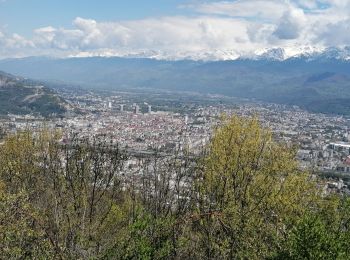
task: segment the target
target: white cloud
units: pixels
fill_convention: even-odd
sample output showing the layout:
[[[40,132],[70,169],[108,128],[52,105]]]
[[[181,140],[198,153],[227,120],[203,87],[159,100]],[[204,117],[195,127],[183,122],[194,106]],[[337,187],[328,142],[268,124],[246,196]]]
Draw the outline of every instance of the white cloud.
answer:
[[[277,27],[273,34],[275,36],[280,39],[286,40],[297,39],[302,31],[307,22],[307,19],[302,9],[290,9],[292,10],[285,11],[283,15],[279,20]]]
[[[166,17],[157,19],[148,19],[135,21],[113,22],[104,22],[100,23],[90,19],[76,18],[73,23],[75,28],[70,30],[47,27],[35,30],[35,40],[41,47],[77,50],[87,51],[101,49],[117,49],[142,50],[179,51],[195,51],[217,49],[246,49],[253,48],[252,44],[247,33],[247,22],[243,20],[229,18],[201,17],[194,18],[178,17]]]
[[[0,57],[12,57],[23,56],[22,50],[35,49],[35,45],[33,41],[27,39],[15,33],[13,34],[8,34],[4,32],[0,31]]]
[[[330,46],[344,46],[349,45],[350,41],[350,19],[345,19],[347,20],[343,20],[336,23],[331,23],[326,25],[323,30],[318,36],[318,40],[324,43],[325,45]]]
[[[335,46],[350,45],[350,0],[237,0],[235,1],[218,1],[195,4],[186,8],[191,8],[195,13],[190,16],[174,16],[136,20],[103,22],[77,17],[70,28],[62,28],[49,26],[36,29],[32,37],[27,39],[17,34],[11,34],[0,31],[0,57],[38,55],[56,55],[60,56],[75,55],[118,55],[133,54],[156,51],[178,55],[178,53],[198,53],[224,51],[231,51],[238,54],[254,52],[259,49],[274,47],[306,46]]]

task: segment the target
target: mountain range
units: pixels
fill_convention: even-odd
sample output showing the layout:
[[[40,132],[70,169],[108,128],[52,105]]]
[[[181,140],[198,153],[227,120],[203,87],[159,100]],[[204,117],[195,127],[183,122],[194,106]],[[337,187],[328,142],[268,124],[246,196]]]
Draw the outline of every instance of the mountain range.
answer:
[[[263,101],[296,105],[314,112],[328,113],[346,115],[350,114],[350,47],[321,49],[300,47],[300,49],[285,49],[277,48],[260,51],[255,57],[239,57],[234,59],[220,60],[186,59],[180,60],[137,57],[78,57],[59,59],[39,57],[0,60],[0,69],[18,75],[50,82],[63,82],[87,88],[106,89],[129,89],[142,88],[196,92],[218,94],[259,100]]]
[[[207,61],[238,60],[247,59],[254,60],[269,59],[282,61],[293,58],[307,58],[311,59],[326,58],[334,58],[344,60],[350,60],[350,46],[338,47],[327,47],[305,46],[291,46],[289,47],[281,47],[257,49],[254,51],[239,51],[227,49],[227,50],[194,51],[190,52],[182,51],[170,51],[142,50],[133,52],[120,50],[121,51],[105,51],[107,50],[97,51],[81,52],[78,54],[70,56],[71,58],[104,57],[142,58],[146,58],[160,60],[178,61],[181,60]]]

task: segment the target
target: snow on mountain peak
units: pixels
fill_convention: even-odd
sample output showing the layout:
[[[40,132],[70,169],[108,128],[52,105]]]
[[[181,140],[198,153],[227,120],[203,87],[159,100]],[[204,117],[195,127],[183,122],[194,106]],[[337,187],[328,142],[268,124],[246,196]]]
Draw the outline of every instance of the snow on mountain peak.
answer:
[[[131,52],[126,50],[110,51],[112,50],[103,50],[92,52],[81,52],[69,57],[94,57],[98,56],[103,57],[114,57],[137,58],[148,58],[160,60],[183,60],[206,61],[233,60],[243,59],[262,60],[271,60],[282,61],[293,58],[306,58],[310,60],[320,58],[333,59],[346,60],[346,61],[350,60],[350,47],[331,47],[301,46],[291,46],[287,47],[281,47],[257,49],[253,52],[240,53],[234,50],[210,50],[187,52],[189,51],[165,51],[143,50],[135,51]]]

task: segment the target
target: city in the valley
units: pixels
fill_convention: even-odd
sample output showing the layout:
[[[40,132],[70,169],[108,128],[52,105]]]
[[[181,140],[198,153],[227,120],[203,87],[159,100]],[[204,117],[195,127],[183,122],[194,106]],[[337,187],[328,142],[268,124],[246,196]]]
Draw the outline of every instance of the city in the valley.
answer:
[[[208,142],[212,133],[225,115],[236,115],[246,117],[257,117],[262,125],[271,129],[276,140],[297,147],[297,157],[301,169],[307,169],[325,178],[325,192],[342,192],[349,193],[350,181],[350,118],[342,116],[330,115],[309,112],[294,106],[256,102],[215,95],[203,95],[195,93],[184,93],[168,92],[158,93],[139,91],[124,92],[120,91],[93,91],[69,89],[58,89],[59,94],[70,104],[70,109],[62,116],[51,115],[49,119],[36,115],[21,115],[9,114],[1,118],[1,134],[12,133],[25,130],[58,129],[62,134],[62,143],[67,143],[72,137],[84,139],[104,138],[132,153],[145,156],[157,153],[170,156],[174,150],[181,152],[185,151],[195,154],[200,152]]]

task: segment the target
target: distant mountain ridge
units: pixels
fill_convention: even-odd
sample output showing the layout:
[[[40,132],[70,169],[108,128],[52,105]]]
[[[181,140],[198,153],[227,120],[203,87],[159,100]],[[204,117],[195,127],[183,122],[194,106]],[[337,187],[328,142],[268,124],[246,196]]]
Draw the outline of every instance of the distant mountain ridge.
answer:
[[[350,60],[350,46],[338,47],[326,47],[304,46],[291,46],[289,47],[277,47],[258,49],[254,51],[237,51],[233,49],[219,50],[191,51],[166,51],[144,50],[131,52],[127,51],[103,51],[83,52],[71,56],[71,58],[106,57],[135,58],[146,58],[151,59],[172,61],[187,60],[199,61],[248,60],[263,60],[265,59],[282,61],[295,58],[306,58],[310,59],[331,58],[342,60]]]
[[[257,53],[249,58],[256,59],[266,59],[284,61],[290,59],[305,59],[309,60],[334,59],[339,60],[346,61],[350,60],[350,46],[342,47],[334,47],[320,48],[307,46],[303,46],[299,47],[291,48],[293,47],[285,48],[272,48],[266,49]]]
[[[41,85],[34,81],[19,77],[0,71],[0,115],[17,114],[35,114],[45,116],[50,116],[53,114],[61,115],[66,111],[67,103],[62,98],[58,96],[50,89]]]
[[[205,61],[201,60],[169,60],[142,58],[96,57],[59,59],[36,57],[17,59],[0,60],[0,70],[31,78],[49,81],[60,81],[77,85],[82,87],[102,89],[118,89],[145,88],[218,94],[255,99],[263,101],[296,105],[315,112],[330,113],[345,115],[350,115],[350,59],[350,48],[329,48],[326,52],[311,48],[301,54],[282,60],[282,56],[294,54],[291,50],[285,50],[271,49],[259,54],[258,58],[240,58],[233,60]]]

